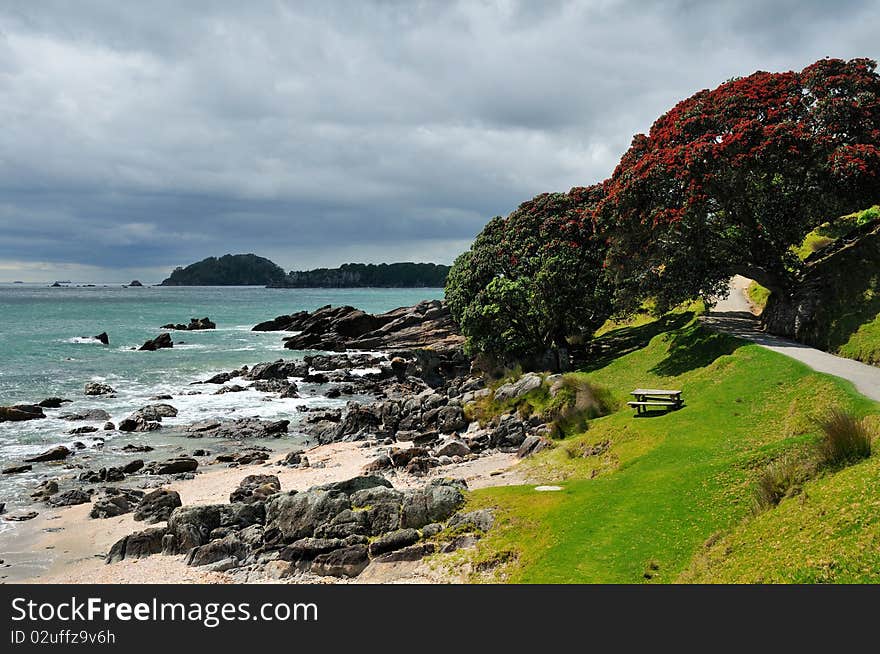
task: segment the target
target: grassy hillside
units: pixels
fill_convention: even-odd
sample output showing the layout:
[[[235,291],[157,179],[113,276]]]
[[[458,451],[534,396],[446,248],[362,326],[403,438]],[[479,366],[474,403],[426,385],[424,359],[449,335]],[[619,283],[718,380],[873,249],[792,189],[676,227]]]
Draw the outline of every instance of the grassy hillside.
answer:
[[[685,408],[667,415],[635,418],[628,408],[592,421],[586,433],[560,441],[557,447],[523,463],[535,483],[559,484],[562,492],[536,492],[533,485],[482,489],[469,494],[471,507],[496,507],[499,522],[469,557],[479,579],[531,583],[556,582],[672,582],[679,579],[722,580],[730,577],[775,580],[827,575],[827,557],[810,555],[819,545],[808,538],[785,540],[785,556],[765,557],[774,526],[766,522],[788,520],[792,529],[814,527],[816,519],[792,510],[795,499],[752,519],[753,484],[761,470],[788,451],[806,448],[818,436],[812,417],[838,406],[863,415],[875,410],[875,404],[856,394],[848,383],[813,372],[796,362],[753,345],[707,331],[689,314],[678,314],[653,323],[610,331],[600,339],[605,351],[600,360],[577,374],[609,389],[622,402],[636,386],[674,387],[684,390]],[[864,506],[862,513],[876,512],[880,491],[865,485],[876,472],[876,458],[811,483],[816,489],[832,483],[852,490],[838,500],[831,488],[814,501],[812,489],[804,495],[804,505],[817,516],[821,506],[828,513],[850,507],[855,496]],[[829,529],[825,551],[836,551],[868,536]],[[722,542],[751,544],[735,562]],[[879,573],[876,564],[870,571],[840,578],[874,579]],[[709,551],[712,564],[699,565]],[[848,483],[849,475],[863,480]]]

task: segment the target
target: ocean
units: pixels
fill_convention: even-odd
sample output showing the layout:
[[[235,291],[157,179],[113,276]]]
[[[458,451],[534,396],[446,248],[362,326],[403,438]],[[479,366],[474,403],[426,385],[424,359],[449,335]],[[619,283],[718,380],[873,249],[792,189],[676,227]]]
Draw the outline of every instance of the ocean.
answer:
[[[68,461],[71,465],[86,464],[93,468],[126,460],[119,447],[132,441],[157,447],[149,458],[160,458],[202,447],[212,449],[211,439],[194,440],[175,434],[175,427],[204,419],[254,416],[292,420],[290,439],[296,439],[297,405],[344,406],[345,398],[331,399],[316,395],[266,401],[266,395],[255,391],[214,395],[215,386],[191,386],[215,373],[280,358],[296,358],[308,353],[283,349],[282,332],[251,332],[257,322],[302,310],[313,310],[326,304],[355,306],[369,312],[380,312],[443,296],[443,289],[267,289],[260,287],[124,287],[117,285],[51,288],[44,284],[0,284],[0,406],[37,402],[52,395],[73,400],[59,409],[46,409],[47,419],[0,423],[0,469],[54,446],[79,441],[87,446]],[[65,434],[69,429],[87,424],[102,428],[103,422],[69,422],[57,416],[98,407],[107,411],[115,424],[162,393],[174,396],[168,402],[180,410],[177,418],[164,418],[161,432],[126,434],[114,431],[77,435]],[[78,472],[59,465],[35,464],[32,472],[0,476],[0,502],[6,501],[8,510],[28,504],[28,495],[41,480]],[[174,348],[142,353],[135,348],[159,334],[166,323],[188,323],[191,317],[207,317],[217,324],[217,330],[173,332]],[[87,397],[82,391],[89,380],[107,383],[117,391],[115,398]],[[90,337],[105,331],[111,342],[107,347]],[[104,445],[89,436],[98,436],[106,440]],[[257,441],[253,444],[273,446],[272,442]],[[182,394],[200,390],[198,395]]]

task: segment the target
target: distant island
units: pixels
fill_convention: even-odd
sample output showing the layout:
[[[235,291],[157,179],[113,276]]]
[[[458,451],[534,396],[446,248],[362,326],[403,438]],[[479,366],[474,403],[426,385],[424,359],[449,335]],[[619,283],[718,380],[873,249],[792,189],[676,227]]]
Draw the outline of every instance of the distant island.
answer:
[[[364,287],[399,288],[418,287],[444,287],[450,266],[431,263],[400,262],[389,264],[376,264],[348,263],[336,268],[322,268],[306,271],[291,271],[282,281],[267,285],[273,288],[341,288]]]
[[[185,267],[178,267],[159,285],[166,286],[235,286],[256,285],[265,286],[283,282],[286,277],[284,270],[272,261],[253,254],[228,254],[221,257],[210,257]]]
[[[164,286],[219,286],[258,285],[273,288],[341,288],[364,287],[399,288],[444,287],[450,267],[441,264],[403,262],[387,264],[348,263],[336,268],[323,268],[285,273],[282,268],[270,260],[253,254],[228,254],[221,257],[210,257],[185,267],[178,267],[159,285]]]

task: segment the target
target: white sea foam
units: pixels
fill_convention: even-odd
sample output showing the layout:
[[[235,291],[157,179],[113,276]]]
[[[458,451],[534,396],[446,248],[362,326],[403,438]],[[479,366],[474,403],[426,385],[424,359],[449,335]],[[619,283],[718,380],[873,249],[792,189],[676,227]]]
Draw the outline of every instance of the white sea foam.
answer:
[[[60,339],[59,343],[60,342],[74,344],[104,345],[100,341],[94,338],[88,337],[70,337],[72,338]]]

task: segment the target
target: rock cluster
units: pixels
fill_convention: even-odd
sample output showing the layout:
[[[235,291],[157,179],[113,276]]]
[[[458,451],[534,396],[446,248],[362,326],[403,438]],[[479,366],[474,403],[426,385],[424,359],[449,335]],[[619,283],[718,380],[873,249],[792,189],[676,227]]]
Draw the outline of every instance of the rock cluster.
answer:
[[[475,538],[492,526],[492,515],[486,511],[467,514],[456,513],[464,503],[464,481],[448,479],[435,479],[421,488],[397,490],[382,476],[364,476],[314,487],[302,492],[282,491],[275,475],[249,475],[231,495],[229,504],[178,506],[167,515],[167,525],[128,535],[113,545],[106,559],[108,564],[127,558],[139,558],[161,552],[168,555],[184,554],[186,564],[257,577],[268,574],[275,576],[307,575],[356,577],[373,561],[414,560],[441,549],[441,541],[448,550],[452,540],[438,541],[434,538],[444,530],[444,523],[457,534],[468,532]],[[149,501],[156,492],[142,499],[137,511]]]
[[[205,330],[209,330],[216,329],[216,324],[207,317],[202,318],[191,318],[189,324],[177,323],[169,323],[161,326],[162,329],[166,329],[186,331]]]
[[[287,316],[281,316],[254,326],[254,331],[295,331],[301,333],[284,338],[286,348],[297,350],[323,350],[328,351],[389,349],[409,349],[429,347],[436,349],[448,349],[461,347],[463,340],[444,302],[436,300],[423,302],[411,307],[405,307],[381,314],[369,314],[350,306],[333,307],[329,305],[320,308],[313,312],[300,312]]]

